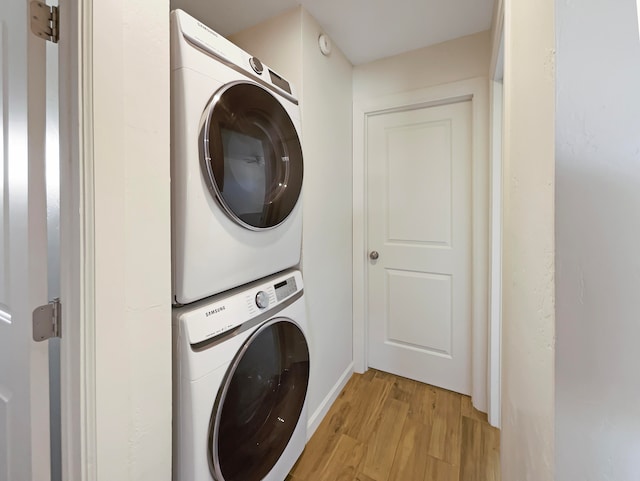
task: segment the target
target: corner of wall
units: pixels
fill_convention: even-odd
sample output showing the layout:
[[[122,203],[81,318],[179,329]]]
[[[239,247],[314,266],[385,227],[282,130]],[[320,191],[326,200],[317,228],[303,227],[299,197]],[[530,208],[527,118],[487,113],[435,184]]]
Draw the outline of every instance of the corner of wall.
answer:
[[[317,427],[353,371],[352,362],[353,331],[352,324],[352,213],[350,208],[352,201],[352,126],[351,122],[352,102],[352,66],[336,45],[328,58],[319,52],[317,39],[322,29],[316,20],[302,7],[297,7],[279,16],[232,36],[231,40],[275,69],[292,81],[297,89],[300,102],[305,173],[303,196],[303,255],[301,266],[304,275],[312,361],[311,383],[308,396],[311,431]]]
[[[145,0],[136,2],[94,3],[91,25],[93,35],[91,44],[93,89],[93,123],[94,181],[95,341],[96,454],[94,460],[98,479],[108,479],[148,481],[171,478],[171,257],[170,228],[170,45],[167,0]]]
[[[298,97],[302,97],[302,61],[301,57],[302,45],[302,7],[298,6],[266,21],[230,36],[229,40],[248,52],[258,57],[265,63],[289,80],[297,88]]]
[[[554,0],[509,2],[505,12],[504,145],[503,303],[502,307],[503,347],[501,464],[504,479],[534,479],[538,481],[552,481],[554,477],[554,415],[555,295],[554,223],[555,153],[555,100],[554,55],[555,47]]]

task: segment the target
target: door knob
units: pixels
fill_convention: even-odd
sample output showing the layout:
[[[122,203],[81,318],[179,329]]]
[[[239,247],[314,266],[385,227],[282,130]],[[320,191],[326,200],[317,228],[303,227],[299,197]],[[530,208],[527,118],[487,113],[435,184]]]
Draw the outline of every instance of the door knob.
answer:
[[[371,260],[377,260],[379,258],[379,254],[376,250],[370,252],[369,256]]]

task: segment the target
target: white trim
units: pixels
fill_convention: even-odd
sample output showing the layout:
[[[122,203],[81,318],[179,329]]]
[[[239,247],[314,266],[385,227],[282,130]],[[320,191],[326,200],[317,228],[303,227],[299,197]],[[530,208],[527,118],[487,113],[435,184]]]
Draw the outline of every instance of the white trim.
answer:
[[[63,336],[61,340],[61,407],[62,429],[62,478],[67,481],[92,481],[96,479],[96,439],[95,358],[94,273],[93,186],[92,29],[92,0],[73,1],[61,0],[61,10],[65,13],[61,19],[60,64],[60,100],[61,192],[61,293],[63,313]]]
[[[493,45],[492,52],[491,115],[491,238],[490,297],[488,379],[489,388],[488,401],[488,420],[491,425],[499,428],[501,424],[501,385],[502,367],[501,363],[502,349],[502,252],[503,220],[502,216],[503,204],[503,162],[502,158],[503,132],[503,105],[504,97],[502,81],[504,72],[504,14],[502,4],[502,0],[498,0],[497,16],[494,20]]]
[[[346,370],[345,370],[336,383],[326,396],[312,415],[308,417],[307,428],[307,441],[311,438],[345,386],[353,373],[353,363],[350,363]]]
[[[503,34],[504,28],[504,0],[496,0],[494,7],[492,26],[492,49],[490,63],[490,71],[493,80],[500,80],[502,77],[503,65],[504,61],[503,48],[504,38]]]
[[[640,42],[640,0],[636,0],[636,4],[637,14],[638,26],[639,40]]]
[[[353,318],[353,357],[354,371],[361,374],[368,369],[368,349],[367,308],[366,247],[367,220],[365,215],[366,199],[366,184],[367,172],[365,158],[365,150],[366,140],[365,135],[366,107],[354,101],[353,110],[353,198],[352,202],[353,216],[353,229],[352,234],[353,250],[352,254],[353,264],[353,302],[352,306]]]
[[[354,131],[353,150],[353,257],[354,371],[361,373],[368,368],[367,338],[367,306],[366,193],[366,129],[367,117],[381,112],[448,103],[457,99],[470,98],[472,103],[472,151],[473,227],[472,320],[472,396],[474,406],[484,412],[487,408],[487,374],[488,256],[489,252],[488,237],[488,87],[486,78],[479,77],[452,83],[369,99],[354,103],[353,112]]]
[[[488,419],[490,424],[499,428],[501,424],[500,420],[501,412],[501,337],[502,323],[501,319],[502,311],[502,168],[502,127],[503,87],[501,82],[492,81],[491,95],[492,99],[491,118],[491,229],[490,306],[489,339],[488,378],[489,385],[488,410]]]

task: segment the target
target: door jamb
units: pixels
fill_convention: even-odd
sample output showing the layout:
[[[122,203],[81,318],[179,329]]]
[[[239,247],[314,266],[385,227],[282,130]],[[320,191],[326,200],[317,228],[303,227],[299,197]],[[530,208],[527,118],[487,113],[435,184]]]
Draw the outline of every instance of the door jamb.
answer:
[[[96,462],[95,331],[94,300],[95,296],[94,277],[94,234],[93,221],[94,203],[93,180],[93,92],[92,31],[93,25],[92,0],[60,0],[61,18],[59,52],[60,90],[60,193],[60,224],[61,246],[60,280],[64,327],[61,342],[61,385],[62,479],[69,481],[94,481],[97,477]]]
[[[490,276],[491,290],[489,320],[489,344],[488,371],[488,422],[499,429],[501,425],[501,385],[502,369],[501,365],[502,345],[502,250],[503,220],[502,216],[503,204],[503,158],[503,109],[504,91],[502,87],[504,68],[504,4],[503,0],[497,0],[494,13],[491,62],[490,66],[491,86],[490,92],[491,98],[491,146],[490,150],[491,162],[491,259]]]
[[[368,117],[380,113],[448,103],[470,97],[472,104],[472,172],[473,208],[472,234],[473,238],[472,255],[473,262],[472,285],[472,397],[474,406],[483,412],[487,412],[487,359],[488,271],[489,246],[488,242],[489,212],[488,120],[489,114],[487,78],[477,77],[467,80],[379,97],[369,98],[354,102],[353,113],[354,128],[353,135],[353,349],[355,372],[363,373],[368,368],[367,257],[366,235],[368,226],[366,217],[367,207],[366,125]]]

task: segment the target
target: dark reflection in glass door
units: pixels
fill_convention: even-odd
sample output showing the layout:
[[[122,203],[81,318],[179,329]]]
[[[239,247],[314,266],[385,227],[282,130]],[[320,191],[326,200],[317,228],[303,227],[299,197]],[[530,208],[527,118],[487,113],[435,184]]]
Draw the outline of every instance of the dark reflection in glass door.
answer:
[[[219,395],[212,416],[209,440],[209,452],[212,470],[215,476],[222,477],[221,481],[258,481],[264,478],[275,464],[288,444],[298,422],[305,400],[309,377],[309,355],[307,343],[301,330],[295,323],[286,319],[276,319],[265,324],[248,339],[226,375],[224,386]]]
[[[203,157],[209,187],[229,216],[242,225],[255,230],[275,227],[284,221],[295,207],[301,192],[303,175],[303,159],[300,141],[296,128],[284,107],[272,94],[255,84],[241,82],[225,87],[214,96],[207,110],[202,140]]]

